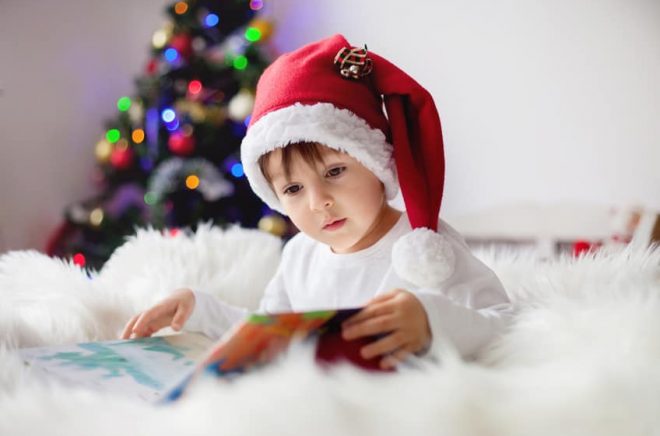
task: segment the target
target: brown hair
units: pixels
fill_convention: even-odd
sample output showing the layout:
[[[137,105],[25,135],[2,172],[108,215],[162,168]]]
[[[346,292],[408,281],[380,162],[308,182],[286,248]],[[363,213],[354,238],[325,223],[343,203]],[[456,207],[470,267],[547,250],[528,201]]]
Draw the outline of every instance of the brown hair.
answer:
[[[295,155],[302,158],[304,162],[311,166],[324,162],[321,152],[321,144],[314,142],[297,142],[281,148],[281,163],[287,181],[290,179],[291,171],[291,163]],[[258,162],[259,167],[266,180],[272,185],[272,175],[268,171],[267,166],[272,156],[273,150],[259,157]]]

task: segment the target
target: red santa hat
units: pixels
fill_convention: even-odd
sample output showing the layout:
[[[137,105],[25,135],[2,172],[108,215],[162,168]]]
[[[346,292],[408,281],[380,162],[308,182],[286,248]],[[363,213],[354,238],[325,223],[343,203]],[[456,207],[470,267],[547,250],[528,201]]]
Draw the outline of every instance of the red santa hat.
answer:
[[[265,70],[259,81],[251,121],[241,147],[242,161],[245,173],[253,190],[272,209],[284,213],[279,201],[259,168],[259,157],[280,147],[299,142],[316,142],[350,155],[360,162],[382,181],[388,199],[392,199],[400,188],[410,223],[414,231],[397,242],[394,248],[394,264],[401,277],[420,286],[436,286],[453,272],[454,257],[449,244],[437,231],[438,217],[442,198],[445,166],[440,120],[431,94],[397,66],[365,48],[352,47],[342,35],[335,35],[281,56]]]

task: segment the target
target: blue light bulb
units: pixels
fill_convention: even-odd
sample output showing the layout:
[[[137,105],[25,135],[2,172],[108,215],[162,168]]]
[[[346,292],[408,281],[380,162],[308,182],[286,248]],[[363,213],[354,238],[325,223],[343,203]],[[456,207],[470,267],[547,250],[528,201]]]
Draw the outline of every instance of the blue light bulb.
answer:
[[[244,172],[243,167],[241,163],[235,163],[231,168],[231,172],[234,177],[239,178],[244,176]]]
[[[211,13],[210,13],[205,17],[204,22],[205,26],[210,28],[215,26],[219,23],[219,19],[218,15]]]
[[[169,62],[173,62],[177,59],[179,55],[176,49],[172,48],[169,48],[165,50],[164,55],[167,61]]]
[[[162,111],[161,116],[162,120],[167,123],[173,122],[176,117],[176,114],[174,110],[170,108],[167,108]]]

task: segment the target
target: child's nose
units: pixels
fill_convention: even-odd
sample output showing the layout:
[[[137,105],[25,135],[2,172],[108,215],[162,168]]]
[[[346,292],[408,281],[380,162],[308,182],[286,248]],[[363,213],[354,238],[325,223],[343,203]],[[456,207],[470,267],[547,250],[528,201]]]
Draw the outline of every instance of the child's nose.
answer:
[[[310,202],[310,208],[313,210],[324,210],[330,207],[335,203],[332,197],[325,189],[311,189]]]

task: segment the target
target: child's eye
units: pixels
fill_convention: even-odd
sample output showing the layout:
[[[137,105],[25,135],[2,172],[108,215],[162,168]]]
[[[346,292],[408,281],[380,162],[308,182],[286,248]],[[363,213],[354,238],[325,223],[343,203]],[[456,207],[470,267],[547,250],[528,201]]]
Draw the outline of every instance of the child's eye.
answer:
[[[345,171],[347,167],[343,166],[339,166],[341,167],[335,167],[330,169],[326,174],[327,177],[335,177],[339,175]]]
[[[300,185],[293,185],[286,187],[283,191],[285,195],[291,195],[296,193],[301,189]]]

